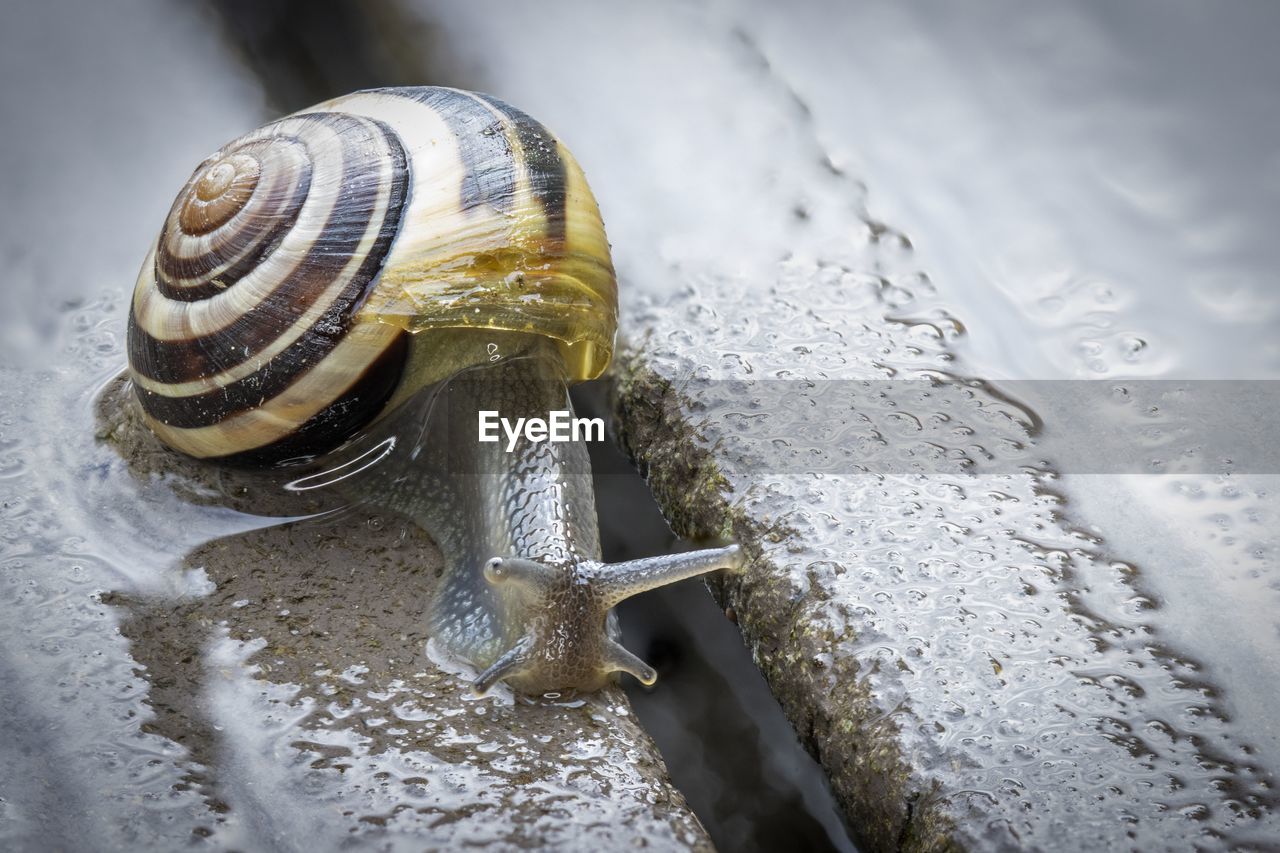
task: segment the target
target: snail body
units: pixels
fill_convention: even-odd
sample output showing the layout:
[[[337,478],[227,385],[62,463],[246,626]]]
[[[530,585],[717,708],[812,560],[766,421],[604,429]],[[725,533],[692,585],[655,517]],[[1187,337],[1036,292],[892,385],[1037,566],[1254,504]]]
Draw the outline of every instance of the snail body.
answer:
[[[651,668],[620,645],[611,607],[635,593],[716,569],[737,567],[737,546],[612,564],[602,562],[591,470],[584,442],[531,442],[521,437],[510,454],[502,444],[476,441],[476,412],[494,407],[513,418],[545,416],[547,412],[572,408],[562,370],[552,349],[536,342],[531,350],[452,378],[438,394],[424,425],[425,441],[395,451],[408,458],[420,446],[421,456],[409,463],[385,465],[386,478],[367,478],[359,485],[429,529],[442,551],[446,567],[431,609],[431,635],[445,648],[484,669],[474,684],[483,691],[502,677],[522,692],[538,694],[567,688],[586,690],[601,687],[612,671],[626,671],[648,685],[657,677]]]
[[[503,678],[525,692],[599,688],[617,670],[652,683],[654,671],[619,645],[610,608],[630,594],[741,562],[736,547],[609,565],[601,563],[589,462],[581,443],[523,442],[512,451],[477,441],[475,413],[482,408],[517,417],[569,408],[566,384],[597,377],[611,357],[617,317],[616,283],[598,207],[575,160],[542,125],[496,98],[452,89],[417,87],[357,92],[276,121],[233,141],[200,164],[177,197],[135,285],[128,330],[129,373],[148,425],[165,444],[192,457],[233,465],[274,465],[323,457],[425,390],[446,386],[420,451],[428,462],[396,472],[383,499],[399,494],[441,545],[447,563],[431,608],[433,634],[444,647],[484,669],[475,684],[482,691]]]

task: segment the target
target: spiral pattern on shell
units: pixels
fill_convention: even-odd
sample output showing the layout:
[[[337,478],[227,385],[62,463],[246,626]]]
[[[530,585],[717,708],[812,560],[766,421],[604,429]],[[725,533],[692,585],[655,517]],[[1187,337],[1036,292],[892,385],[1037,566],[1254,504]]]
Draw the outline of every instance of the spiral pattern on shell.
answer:
[[[456,90],[424,87],[358,92],[271,123],[230,143],[200,164],[179,194],[138,278],[129,321],[128,348],[132,378],[149,424],[164,442],[192,456],[258,463],[320,453],[340,443],[383,413],[411,379],[406,373],[416,332],[445,327],[471,327],[543,334],[561,343],[576,378],[590,378],[607,363],[616,321],[616,287],[599,212],[575,161],[539,123],[497,99]]]

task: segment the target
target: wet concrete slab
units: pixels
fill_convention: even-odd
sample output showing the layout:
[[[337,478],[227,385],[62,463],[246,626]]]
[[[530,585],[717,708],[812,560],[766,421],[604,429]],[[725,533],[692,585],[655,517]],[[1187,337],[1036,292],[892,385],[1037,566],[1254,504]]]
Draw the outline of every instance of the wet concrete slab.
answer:
[[[707,286],[641,316],[651,334],[624,358],[615,381],[618,430],[678,531],[690,536],[731,536],[751,546],[758,559],[742,582],[720,592],[795,726],[818,755],[852,819],[871,847],[912,849],[1030,847],[1155,848],[1190,830],[1202,845],[1263,843],[1274,834],[1272,774],[1198,661],[1166,642],[1151,622],[1138,571],[1076,524],[1049,471],[1028,451],[1031,420],[981,382],[936,381],[941,344],[912,340],[908,323],[870,323],[858,307],[869,291],[841,271],[788,270],[768,292],[764,316],[741,309],[735,287]],[[778,347],[822,350],[822,343],[841,352],[840,365],[816,355],[809,363],[808,380],[755,380],[773,370]],[[929,376],[912,395],[854,392],[832,378],[863,377],[873,389],[889,374]],[[1025,472],[978,474],[989,464],[1001,471],[1010,456],[1023,456]],[[730,369],[707,369],[728,352]]]
[[[228,50],[217,17],[196,6],[139,0],[122,4],[42,3],[5,11],[3,33],[5,143],[0,149],[7,309],[0,323],[0,494],[0,847],[6,850],[303,849],[611,848],[706,849],[710,844],[620,690],[527,704],[501,688],[483,699],[470,696],[467,666],[428,654],[422,614],[440,559],[429,537],[393,510],[280,491],[279,484],[193,465],[162,449],[138,422],[136,408],[117,377],[123,365],[124,316],[136,271],[177,189],[208,151],[268,117],[261,87]]]
[[[614,371],[616,430],[680,534],[743,541],[756,558],[749,573],[719,593],[799,733],[825,767],[854,829],[870,849],[1065,849],[1266,848],[1277,838],[1274,719],[1266,698],[1276,635],[1260,601],[1274,602],[1269,474],[1226,469],[1134,481],[1048,453],[1066,399],[1039,408],[993,377],[1107,379],[1109,394],[1143,396],[1165,439],[1124,448],[1137,468],[1195,456],[1195,441],[1168,441],[1185,388],[1149,396],[1128,380],[1272,375],[1274,349],[1265,253],[1244,210],[1274,211],[1273,149],[1241,124],[1275,66],[1247,34],[1270,20],[1258,5],[1210,27],[1185,7],[1150,38],[1139,12],[1110,15],[1102,3],[1033,16],[1001,3],[938,20],[913,7],[664,3],[623,9],[580,2],[541,3],[536,10],[407,0],[402,4],[450,54],[451,81],[525,103],[572,145],[600,197],[621,274],[624,343]],[[1217,58],[1214,75],[1171,61],[1169,46],[1190,40]],[[1211,155],[1216,126],[1232,127],[1236,168]],[[1235,297],[1260,311],[1256,324],[1229,319]]]

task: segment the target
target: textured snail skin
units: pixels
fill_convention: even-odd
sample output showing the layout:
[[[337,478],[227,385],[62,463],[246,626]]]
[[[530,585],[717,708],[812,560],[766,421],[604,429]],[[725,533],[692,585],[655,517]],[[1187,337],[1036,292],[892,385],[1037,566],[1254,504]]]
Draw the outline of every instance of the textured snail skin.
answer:
[[[452,381],[440,395],[425,427],[421,456],[399,468],[389,464],[390,484],[371,477],[362,484],[373,499],[412,517],[433,534],[443,553],[445,566],[431,606],[432,634],[437,643],[483,670],[474,684],[481,693],[503,678],[516,689],[530,694],[600,688],[615,671],[628,672],[647,685],[657,678],[653,669],[620,645],[612,607],[631,595],[717,569],[738,570],[742,559],[737,546],[609,564],[601,562],[595,500],[587,450],[583,442],[528,442],[522,438],[510,454],[503,444],[476,441],[476,411],[497,409],[506,417],[545,417],[550,410],[572,410],[557,354],[543,350],[470,371]]]
[[[407,442],[372,475],[344,486],[415,517],[440,543],[446,564],[431,606],[433,636],[443,647],[483,669],[474,685],[482,692],[501,679],[526,693],[597,689],[619,670],[651,684],[657,674],[619,644],[611,607],[632,594],[742,562],[737,546],[611,565],[602,564],[590,468],[582,443],[523,442],[513,450],[477,440],[477,410],[495,410],[511,420],[570,408],[565,384],[598,376],[611,357],[617,319],[616,283],[598,207],[573,156],[540,124],[497,98],[457,90],[419,87],[363,91],[318,105],[235,139],[201,163],[177,197],[135,285],[128,330],[129,373],[147,423],[163,442],[188,456],[230,464],[256,466],[315,459],[388,422],[383,417],[412,400],[435,400],[419,441]]]

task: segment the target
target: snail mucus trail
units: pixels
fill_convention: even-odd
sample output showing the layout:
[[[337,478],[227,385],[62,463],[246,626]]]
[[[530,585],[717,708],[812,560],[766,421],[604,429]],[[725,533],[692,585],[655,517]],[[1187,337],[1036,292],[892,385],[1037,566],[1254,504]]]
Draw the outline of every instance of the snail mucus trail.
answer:
[[[133,295],[128,334],[129,371],[146,423],[172,449],[216,464],[266,466],[336,453],[409,402],[428,400],[421,441],[403,442],[366,477],[345,481],[363,496],[407,512],[438,541],[447,564],[430,607],[433,637],[448,650],[483,670],[474,684],[482,692],[501,680],[526,693],[597,689],[620,671],[651,684],[656,672],[620,645],[612,607],[633,594],[696,575],[742,565],[738,546],[610,564],[602,563],[590,468],[583,444],[520,441],[514,450],[477,440],[477,411],[494,410],[511,419],[570,409],[566,384],[598,377],[611,359],[617,316],[616,282],[598,206],[575,159],[540,123],[493,97],[450,89],[418,87],[361,91],[278,120],[233,141],[200,164],[179,194],[143,266]]]

